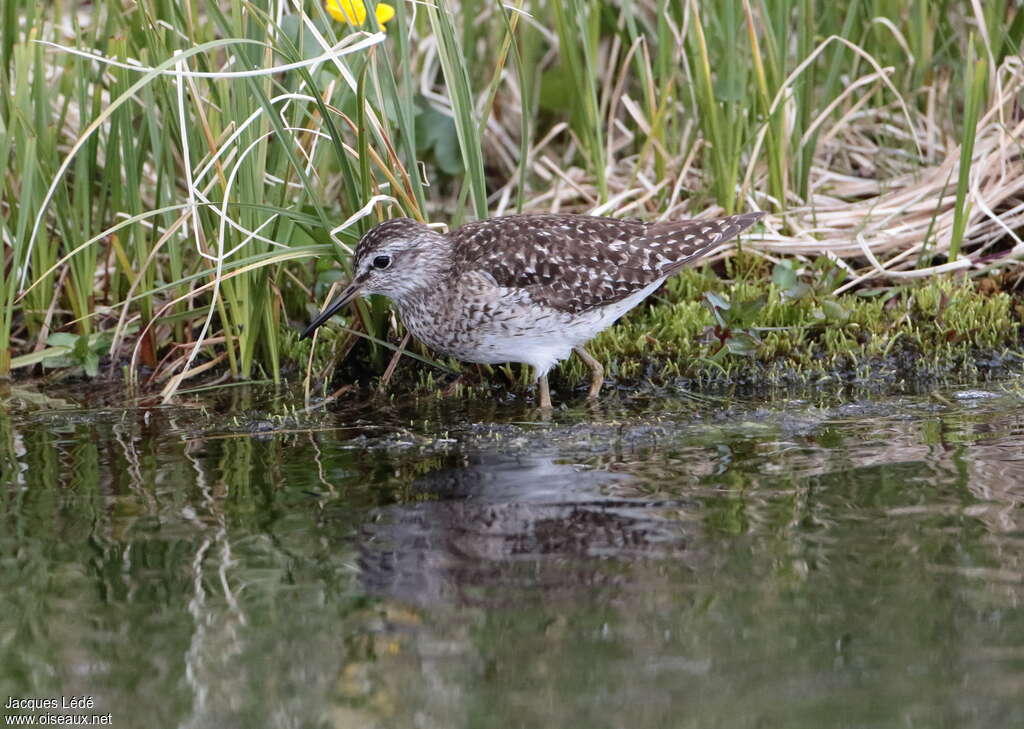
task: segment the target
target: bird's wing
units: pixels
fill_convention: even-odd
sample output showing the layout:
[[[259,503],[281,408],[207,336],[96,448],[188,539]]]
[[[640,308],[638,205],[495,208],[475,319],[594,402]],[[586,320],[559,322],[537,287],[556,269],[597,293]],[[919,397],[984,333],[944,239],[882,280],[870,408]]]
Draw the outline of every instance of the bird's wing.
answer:
[[[575,313],[616,302],[671,274],[704,255],[756,222],[763,214],[752,213],[709,220],[694,220],[652,223],[596,217],[550,214],[507,216],[468,224],[451,233],[456,268],[462,272],[481,271],[492,277],[500,286],[523,289],[534,302],[560,310]]]

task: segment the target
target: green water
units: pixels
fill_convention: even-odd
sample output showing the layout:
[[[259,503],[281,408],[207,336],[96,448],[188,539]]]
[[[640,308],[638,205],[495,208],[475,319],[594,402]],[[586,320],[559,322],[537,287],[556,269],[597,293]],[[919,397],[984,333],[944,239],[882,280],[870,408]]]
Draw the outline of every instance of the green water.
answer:
[[[522,406],[464,407],[451,401],[383,409],[368,406],[296,414],[297,394],[243,391],[173,407],[116,406],[111,395],[85,400],[17,388],[4,392],[0,420],[0,701],[86,696],[114,727],[552,727],[639,728],[1024,727],[1024,395],[1013,380],[925,394],[860,397],[609,400],[601,409],[559,412],[547,423]],[[65,710],[2,710],[4,716],[58,714]]]

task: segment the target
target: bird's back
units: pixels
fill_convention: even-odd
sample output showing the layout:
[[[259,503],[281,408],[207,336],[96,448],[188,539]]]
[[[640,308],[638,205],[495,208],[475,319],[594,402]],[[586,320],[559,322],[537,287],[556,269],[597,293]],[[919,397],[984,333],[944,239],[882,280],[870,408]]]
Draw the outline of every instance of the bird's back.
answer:
[[[760,219],[762,212],[712,219],[647,223],[640,221],[566,214],[531,214],[500,217],[467,224],[449,234],[453,245],[453,265],[455,276],[478,271],[490,277],[500,286],[522,290],[536,304],[572,314],[578,314],[628,298],[704,256]]]

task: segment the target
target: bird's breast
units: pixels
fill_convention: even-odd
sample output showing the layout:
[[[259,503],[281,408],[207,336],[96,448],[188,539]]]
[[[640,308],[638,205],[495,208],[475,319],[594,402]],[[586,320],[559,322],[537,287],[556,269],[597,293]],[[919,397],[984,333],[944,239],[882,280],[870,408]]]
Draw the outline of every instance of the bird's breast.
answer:
[[[416,295],[403,297],[396,302],[400,320],[412,335],[432,349],[443,354],[458,357],[469,343],[467,324],[460,311],[460,291],[440,285],[432,289],[419,291]]]

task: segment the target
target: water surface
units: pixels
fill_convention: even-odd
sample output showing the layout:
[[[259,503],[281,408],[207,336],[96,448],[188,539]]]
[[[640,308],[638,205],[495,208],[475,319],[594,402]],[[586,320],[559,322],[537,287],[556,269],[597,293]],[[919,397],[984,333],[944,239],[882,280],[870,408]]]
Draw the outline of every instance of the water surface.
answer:
[[[547,423],[521,406],[465,406],[446,400],[385,409],[366,405],[303,414],[296,393],[242,390],[167,408],[9,388],[0,411],[0,601],[0,700],[88,695],[116,727],[695,727],[1007,727],[1024,727],[1024,397],[1014,380],[913,395],[625,400],[558,413]]]

